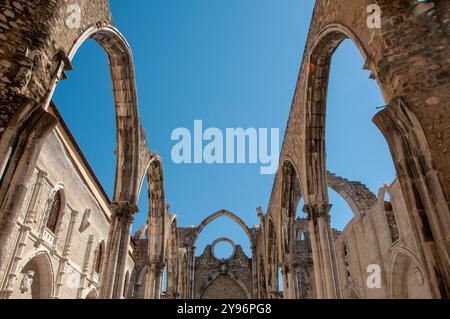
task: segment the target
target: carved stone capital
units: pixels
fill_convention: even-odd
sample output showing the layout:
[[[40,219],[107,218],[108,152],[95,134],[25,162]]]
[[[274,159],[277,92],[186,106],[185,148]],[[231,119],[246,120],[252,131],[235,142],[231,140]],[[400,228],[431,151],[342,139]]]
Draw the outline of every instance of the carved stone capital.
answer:
[[[121,218],[127,218],[131,219],[133,215],[137,212],[138,212],[138,208],[136,204],[131,204],[130,202],[120,201],[121,202],[117,201],[111,204],[111,209],[114,215],[115,216]]]
[[[308,214],[308,219],[311,220],[316,220],[316,219],[324,217],[324,218],[329,219],[329,213],[331,209],[332,205],[327,202],[323,202],[319,203],[307,204],[303,207],[303,211]]]

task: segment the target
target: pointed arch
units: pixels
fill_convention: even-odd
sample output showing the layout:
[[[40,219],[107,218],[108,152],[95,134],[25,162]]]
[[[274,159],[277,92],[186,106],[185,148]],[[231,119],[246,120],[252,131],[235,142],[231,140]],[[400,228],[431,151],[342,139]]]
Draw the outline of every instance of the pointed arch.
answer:
[[[306,111],[303,131],[305,138],[303,145],[302,156],[304,157],[302,161],[302,174],[305,178],[302,184],[302,189],[304,190],[305,204],[309,204],[312,202],[328,202],[327,185],[327,174],[325,162],[325,125],[326,97],[331,60],[332,55],[339,45],[346,39],[350,39],[357,47],[365,60],[370,63],[371,60],[364,45],[354,33],[347,27],[341,24],[334,23],[326,26],[322,30],[313,41],[307,57],[308,75],[305,92],[306,92]]]
[[[200,295],[200,299],[206,299],[212,297],[207,296],[210,290],[214,293],[213,289],[218,289],[214,285],[222,280],[224,282],[218,284],[221,289],[225,286],[224,283],[225,282],[228,282],[229,285],[234,286],[239,288],[236,295],[232,296],[228,295],[230,291],[234,291],[234,289],[225,289],[227,290],[219,294],[219,296],[213,296],[214,299],[219,298],[230,298],[237,299],[235,298],[242,299],[251,299],[251,295],[245,285],[240,279],[236,277],[231,274],[226,275],[218,274],[212,278],[205,286]]]
[[[200,234],[206,226],[215,220],[222,216],[225,216],[231,219],[237,223],[244,231],[248,237],[251,245],[252,247],[254,244],[253,238],[249,228],[242,219],[233,213],[227,210],[221,210],[216,212],[204,219],[196,229],[195,229],[192,242],[195,247],[195,244]]]
[[[405,200],[410,218],[419,247],[420,259],[425,261],[426,270],[425,275],[430,278],[433,285],[433,295],[442,297],[450,295],[449,289],[450,285],[450,258],[448,247],[450,240],[450,211],[442,177],[437,170],[423,129],[416,116],[401,98],[397,97],[390,102],[386,107],[373,118],[374,122],[386,138],[394,160],[398,177],[402,191],[405,196]]]
[[[59,80],[64,77],[64,72],[72,69],[71,61],[82,44],[88,39],[94,39],[105,51],[108,57],[113,89],[116,120],[116,160],[113,202],[114,212],[110,226],[115,230],[108,241],[108,253],[113,251],[112,246],[117,245],[123,249],[128,247],[132,220],[131,215],[137,211],[137,206],[139,175],[139,164],[141,130],[139,117],[134,65],[131,49],[122,35],[114,26],[96,23],[89,27],[81,34],[70,48],[62,49],[50,58],[54,64],[47,86],[40,92],[30,92],[37,96],[35,102],[28,100],[18,107],[6,129],[6,138],[0,139],[0,154],[7,154],[0,165],[2,176],[7,177],[1,180],[0,191],[0,206],[4,208],[0,217],[0,239],[8,248],[20,211],[20,200],[25,194],[26,186],[32,175],[44,139],[56,123],[56,119],[47,112]],[[107,256],[108,261],[105,268],[108,280],[102,292],[106,298],[120,295],[124,275],[123,260],[127,253]],[[8,252],[4,248],[0,248],[0,272],[5,270]],[[54,43],[53,46],[64,47],[63,43]],[[126,218],[117,217],[116,215],[125,216]],[[25,135],[19,134],[24,130]],[[111,273],[116,273],[115,278]]]
[[[47,207],[45,219],[45,227],[49,230],[56,235],[59,231],[62,219],[65,214],[65,209],[67,204],[64,184],[58,182],[53,188],[48,199],[47,203]]]
[[[98,275],[102,274],[103,265],[104,261],[105,253],[105,243],[103,239],[98,245],[94,255],[94,260],[93,269]]]
[[[135,78],[134,63],[131,49],[124,36],[113,26],[109,25],[98,27],[96,24],[86,29],[77,40],[68,53],[69,62],[73,59],[80,47],[89,39],[95,40],[105,51],[108,57],[113,88],[116,118],[116,139],[117,143],[116,156],[116,176],[114,190],[113,200],[119,202],[128,202],[135,205],[137,203],[139,187],[139,159],[141,132],[140,122],[138,112],[138,104],[136,83]],[[43,108],[47,109],[50,101],[47,101]]]
[[[431,299],[430,291],[428,289],[428,283],[425,277],[423,268],[420,262],[413,252],[404,247],[397,247],[393,253],[389,271],[389,277],[388,281],[389,285],[389,294],[392,299],[402,299],[415,298],[409,294],[414,290],[418,290],[422,291],[418,295],[423,298],[428,295]],[[413,289],[411,289],[411,283],[414,283]]]
[[[95,288],[91,290],[90,290],[86,296],[85,299],[98,299],[99,297],[98,292]]]
[[[124,285],[123,286],[123,290],[122,294],[123,298],[127,298],[128,296],[129,287],[130,281],[130,274],[128,270],[125,275]]]
[[[41,251],[30,256],[24,261],[20,272],[23,276],[18,280],[16,282],[16,287],[15,289],[16,293],[22,294],[27,293],[33,299],[49,299],[53,297],[54,289],[54,272],[50,256],[46,251]],[[24,277],[28,275],[28,279]],[[16,297],[20,297],[17,294]]]

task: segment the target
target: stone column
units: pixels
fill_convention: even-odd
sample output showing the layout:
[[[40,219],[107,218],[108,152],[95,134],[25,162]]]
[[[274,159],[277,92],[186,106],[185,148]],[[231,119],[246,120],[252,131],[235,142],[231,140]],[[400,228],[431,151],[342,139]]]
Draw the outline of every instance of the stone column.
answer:
[[[288,258],[287,263],[284,268],[285,278],[287,285],[287,297],[284,299],[298,299],[299,297],[298,291],[296,283],[297,280],[296,275],[296,249],[295,226],[295,217],[289,217],[289,221],[288,226],[290,230],[289,247],[289,254]]]
[[[77,298],[80,299],[83,297],[84,287],[86,283],[86,279],[88,275],[89,267],[89,263],[91,256],[91,252],[94,239],[94,235],[90,235],[89,238],[85,254],[84,260],[81,277],[80,280],[80,286],[77,294]]]
[[[194,299],[194,288],[195,264],[195,246],[188,246],[187,249],[188,269],[188,288],[187,286],[188,292],[188,299]]]
[[[39,193],[47,175],[47,173],[39,170],[36,183],[32,192],[31,199],[29,204],[28,211],[25,217],[23,226],[21,228],[19,234],[19,239],[15,247],[15,250],[5,277],[5,279],[0,296],[3,299],[8,299],[11,295],[13,291],[13,286],[16,279],[20,270],[18,269],[19,263],[23,257],[23,253],[32,225],[36,224],[37,220],[36,204]]]
[[[285,277],[287,281],[288,285],[287,283],[288,298],[284,298],[287,299],[298,299],[298,295],[295,282],[296,282],[295,267],[296,266],[292,263],[287,267],[285,267],[285,273],[286,271]]]
[[[134,213],[138,211],[136,205],[125,202],[115,202],[111,205],[112,213],[108,243],[106,253],[106,265],[105,265],[101,280],[101,295],[103,299],[120,299],[122,295],[125,273],[126,262],[131,233],[131,229]]]
[[[71,218],[66,237],[66,239],[60,262],[59,269],[56,280],[56,287],[54,295],[54,298],[59,298],[60,291],[63,284],[64,276],[66,272],[66,268],[68,263],[68,259],[70,254],[71,248],[72,238],[73,240],[74,227],[77,220],[78,211],[72,211]]]
[[[304,210],[308,215],[313,256],[313,261],[317,292],[317,298],[331,299],[340,298],[340,294],[339,279],[337,270],[336,255],[334,245],[334,240],[330,224],[330,217],[329,212],[331,208],[331,205],[327,203],[315,203],[313,204],[305,205]]]
[[[178,270],[176,266],[179,266],[173,264],[174,260],[169,260],[167,266],[167,277],[166,298],[169,299],[177,299],[179,295],[178,290]]]
[[[258,282],[259,284],[258,276],[258,272],[259,272],[258,268],[257,257],[256,247],[253,243],[251,248],[252,252],[252,273],[253,293],[253,298],[257,298],[258,294]]]
[[[161,291],[161,280],[163,273],[164,266],[165,266],[163,262],[158,261],[148,262],[148,268],[145,287],[144,299],[160,299]]]

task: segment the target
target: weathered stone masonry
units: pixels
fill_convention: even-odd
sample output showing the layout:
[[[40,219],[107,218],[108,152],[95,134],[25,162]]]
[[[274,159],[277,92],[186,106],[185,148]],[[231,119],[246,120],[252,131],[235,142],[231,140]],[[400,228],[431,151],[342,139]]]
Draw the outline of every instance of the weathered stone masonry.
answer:
[[[285,135],[280,161],[266,213],[257,209],[260,225],[250,228],[234,213],[222,210],[210,215],[198,227],[181,227],[166,203],[162,159],[150,151],[138,114],[137,96],[132,53],[127,41],[114,26],[108,1],[4,0],[0,4],[0,243],[0,298],[7,298],[328,298],[448,298],[450,294],[450,214],[449,210],[450,164],[448,160],[450,143],[450,2],[442,0],[420,2],[413,0],[351,0],[317,0],[314,11]],[[386,104],[372,120],[386,138],[398,176],[374,194],[362,183],[345,179],[327,171],[326,164],[325,120],[328,77],[334,51],[344,39],[351,39],[366,61],[364,67],[378,84]],[[58,81],[70,77],[71,61],[80,47],[87,39],[93,39],[104,49],[109,59],[117,127],[115,183],[113,199],[107,197],[51,100]],[[244,231],[250,240],[251,256],[246,256],[238,244],[231,259],[221,261],[213,256],[211,245],[200,256],[196,256],[196,240],[206,225],[222,216],[231,217]],[[353,210],[353,218],[341,233],[331,228],[328,186],[340,194]],[[144,177],[148,180],[148,221],[132,239],[130,233]],[[381,28],[369,29],[367,6],[377,4],[381,9]],[[82,12],[80,28],[67,26],[68,4],[78,5]],[[375,289],[368,284],[368,269],[374,266],[380,271],[381,286]],[[302,198],[307,219],[298,218],[295,213]],[[162,292],[166,273],[166,291]],[[279,273],[283,284],[279,287]]]

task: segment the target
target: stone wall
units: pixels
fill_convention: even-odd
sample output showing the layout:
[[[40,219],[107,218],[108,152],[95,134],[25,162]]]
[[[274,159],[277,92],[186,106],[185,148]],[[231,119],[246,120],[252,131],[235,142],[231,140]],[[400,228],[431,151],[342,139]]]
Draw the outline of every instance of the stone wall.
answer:
[[[381,189],[375,205],[369,210],[365,216],[358,218],[353,218],[344,229],[335,242],[338,262],[340,280],[344,298],[431,298],[429,284],[425,278],[423,265],[420,261],[420,257],[412,226],[409,220],[405,202],[398,181],[397,179],[391,184]],[[373,273],[373,265],[380,270],[381,279],[379,287],[373,287],[366,282]],[[395,219],[391,220],[387,216],[392,212]],[[385,200],[385,194],[389,195],[389,200]]]
[[[448,137],[450,121],[448,115],[450,86],[448,49],[449,45],[450,1],[429,1],[425,3],[411,0],[386,1],[356,0],[349,6],[345,1],[333,0],[317,0],[315,6],[301,67],[286,130],[280,159],[280,163],[291,162],[297,174],[306,206],[325,225],[328,206],[327,186],[325,126],[328,77],[333,53],[344,39],[350,39],[359,50],[365,61],[364,69],[369,70],[371,78],[377,81],[387,106],[372,119],[382,132],[389,146],[406,207],[400,223],[410,223],[411,239],[417,243],[419,260],[425,266],[424,272],[433,286],[431,294],[435,297],[448,297],[450,284],[450,270],[448,244],[450,240],[449,223],[449,207],[450,167],[447,154],[450,144]],[[335,298],[338,291],[333,252],[330,241],[330,230],[328,225],[326,231],[319,235],[316,251],[327,256],[318,256],[315,261],[326,260],[327,265],[321,265],[327,278],[321,278],[324,297]],[[274,238],[278,241],[282,238],[283,222],[283,173],[281,169],[276,174],[267,212],[276,225]],[[370,4],[379,4],[381,11],[381,28],[369,28],[367,21],[369,14],[367,10]],[[278,247],[279,257],[283,257]],[[357,215],[365,212],[357,211]]]
[[[0,55],[0,134],[5,131],[15,113],[32,100],[38,104],[45,102],[63,55],[58,54],[61,52],[67,56],[84,30],[93,25],[111,24],[111,19],[108,1],[102,0],[89,1],[81,0],[68,1],[46,0],[35,1],[21,0],[4,0],[0,5],[0,38],[1,42]],[[81,12],[81,23],[79,28],[71,28],[66,23],[71,13],[69,5],[79,5]]]
[[[252,259],[246,256],[240,245],[236,245],[234,253],[229,259],[225,260],[217,259],[213,254],[211,245],[207,245],[203,253],[195,258],[194,293],[194,299],[207,298],[215,298],[234,299],[251,298],[253,286],[252,279]]]
[[[14,246],[10,249],[8,273],[1,276],[2,293],[12,287],[12,298],[30,298],[31,289],[21,292],[21,284],[28,262],[37,256],[44,256],[49,260],[48,264],[40,263],[42,272],[47,268],[49,279],[52,284],[50,294],[45,298],[84,298],[91,292],[97,297],[102,283],[102,266],[98,274],[95,269],[99,247],[103,242],[103,264],[106,256],[105,250],[109,232],[111,212],[109,207],[110,202],[75,143],[65,125],[60,121],[55,129],[48,136],[41,151],[24,201],[21,206],[20,215],[16,228]],[[61,190],[63,197],[60,219],[55,232],[50,231],[45,225],[53,197],[57,189]],[[133,246],[130,245],[126,268],[130,275],[134,267]],[[19,259],[18,263],[14,265],[14,258]],[[56,109],[50,109],[53,114],[57,113]]]

